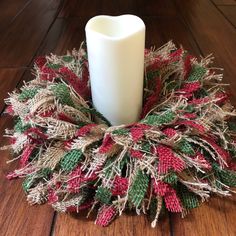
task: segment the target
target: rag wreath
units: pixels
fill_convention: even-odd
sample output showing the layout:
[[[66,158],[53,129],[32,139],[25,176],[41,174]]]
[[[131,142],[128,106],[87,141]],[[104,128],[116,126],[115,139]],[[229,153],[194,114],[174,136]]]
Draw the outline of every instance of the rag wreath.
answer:
[[[145,50],[145,66],[143,108],[139,122],[127,125],[113,126],[92,106],[87,56],[84,43],[78,50],[63,56],[52,55],[37,58],[34,65],[34,79],[24,84],[19,90],[12,92],[6,100],[7,107],[6,112],[15,118],[14,129],[6,129],[6,135],[10,140],[10,144],[4,148],[11,148],[19,161],[19,168],[8,174],[7,179],[24,178],[22,185],[30,204],[41,204],[47,202],[58,212],[78,212],[88,208],[88,215],[92,210],[97,211],[96,225],[107,226],[116,215],[121,215],[125,209],[135,209],[138,215],[142,212],[149,215],[152,227],[155,227],[161,212],[180,212],[183,216],[191,209],[197,207],[213,193],[218,195],[229,196],[236,184],[236,123],[232,120],[236,113],[221,82],[222,74],[216,74],[217,69],[208,67],[213,57],[204,58],[199,61],[182,48],[177,49],[171,41],[157,50]]]

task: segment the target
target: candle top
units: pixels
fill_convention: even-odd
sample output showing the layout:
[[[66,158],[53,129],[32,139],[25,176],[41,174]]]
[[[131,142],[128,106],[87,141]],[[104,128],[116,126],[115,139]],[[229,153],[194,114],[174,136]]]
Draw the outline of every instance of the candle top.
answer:
[[[85,28],[86,32],[90,30],[91,31],[95,33],[99,34],[103,37],[107,38],[110,40],[120,40],[124,38],[126,38],[140,31],[145,29],[145,25],[141,18],[138,18],[140,17],[133,15],[127,14],[125,15],[116,16],[102,15],[96,16],[90,19],[87,23]]]

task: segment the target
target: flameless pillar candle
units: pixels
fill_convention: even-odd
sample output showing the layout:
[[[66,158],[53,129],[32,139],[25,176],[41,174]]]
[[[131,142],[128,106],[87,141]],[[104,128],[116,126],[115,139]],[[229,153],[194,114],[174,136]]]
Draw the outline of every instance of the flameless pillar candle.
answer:
[[[87,22],[85,29],[88,54],[88,58],[91,86],[93,104],[98,111],[103,114],[106,119],[113,125],[129,124],[138,121],[142,108],[143,86],[144,64],[145,30],[145,26],[142,20],[138,17],[133,15],[109,16],[102,15],[94,17]]]

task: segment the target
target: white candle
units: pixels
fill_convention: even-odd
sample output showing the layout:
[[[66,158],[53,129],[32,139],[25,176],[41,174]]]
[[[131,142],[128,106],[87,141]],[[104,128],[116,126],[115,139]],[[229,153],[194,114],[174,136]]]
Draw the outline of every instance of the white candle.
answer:
[[[89,67],[91,85],[92,99],[93,103],[96,109],[108,119],[112,125],[128,124],[138,121],[142,108],[143,86],[144,62],[145,32],[145,26],[142,20],[138,17],[133,15],[110,16],[100,15],[89,20],[85,27]]]

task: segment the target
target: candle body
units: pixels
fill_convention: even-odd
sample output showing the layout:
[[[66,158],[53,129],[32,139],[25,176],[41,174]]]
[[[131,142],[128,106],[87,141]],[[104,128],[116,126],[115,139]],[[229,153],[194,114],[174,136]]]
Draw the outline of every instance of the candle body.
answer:
[[[96,109],[108,119],[112,125],[117,125],[133,123],[139,120],[142,107],[143,87],[144,61],[145,33],[145,26],[142,20],[136,16],[130,15],[124,15],[115,17],[107,16],[97,16],[89,20],[86,26],[86,40],[87,44],[89,68],[93,103]]]

